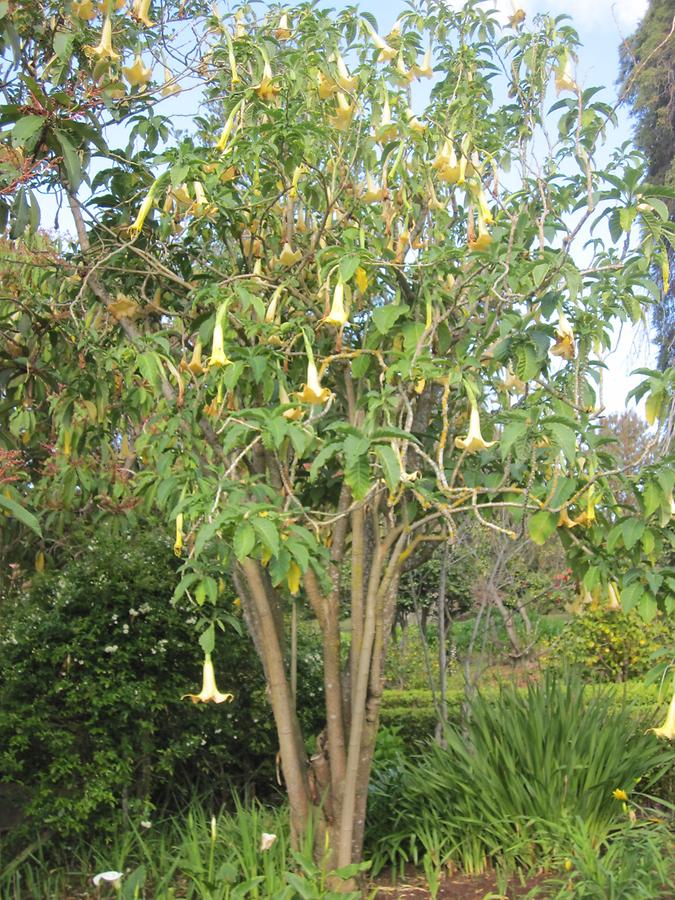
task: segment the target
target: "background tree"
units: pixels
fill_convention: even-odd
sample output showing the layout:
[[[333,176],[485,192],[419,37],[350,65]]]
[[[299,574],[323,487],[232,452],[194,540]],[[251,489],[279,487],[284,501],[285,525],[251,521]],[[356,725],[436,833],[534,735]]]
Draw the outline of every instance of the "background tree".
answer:
[[[644,152],[648,162],[650,180],[671,189],[666,199],[672,219],[675,182],[675,54],[674,10],[670,0],[650,0],[647,11],[636,32],[621,45],[621,90],[631,102],[636,119],[635,138],[637,146]],[[658,368],[663,369],[674,364],[675,340],[675,296],[672,289],[673,258],[672,247],[662,267],[663,298],[654,311],[653,319],[658,349]]]
[[[255,13],[245,5],[223,20],[206,10],[151,6],[137,0],[130,11],[57,5],[30,27],[31,4],[16,4],[2,20],[12,100],[1,109],[6,144],[23,162],[4,194],[14,239],[36,222],[37,188],[60,189],[74,216],[78,240],[38,266],[26,262],[18,295],[4,299],[0,314],[11,338],[0,357],[3,423],[23,417],[2,439],[20,451],[30,477],[7,487],[14,504],[37,511],[46,541],[58,540],[71,520],[158,514],[172,532],[183,567],[176,593],[202,608],[205,684],[197,699],[222,699],[209,681],[219,626],[231,615],[219,600],[218,577],[230,572],[266,676],[295,837],[317,820],[320,852],[341,868],[360,860],[368,783],[383,686],[383,665],[401,574],[423,545],[453,541],[464,517],[508,538],[526,534],[538,545],[558,530],[583,590],[609,599],[619,592],[647,616],[673,608],[672,571],[659,562],[670,536],[673,471],[658,464],[638,480],[618,471],[603,442],[596,410],[596,352],[609,345],[613,320],[641,316],[651,263],[661,255],[668,217],[657,190],[643,185],[639,158],[619,150],[607,174],[597,168],[594,151],[614,113],[591,89],[581,92],[570,69],[577,37],[565,23],[541,16],[530,31],[500,26],[475,3],[456,13],[440,2],[410,6],[385,39],[370,16],[351,9],[334,14],[309,6]],[[322,633],[326,725],[309,760],[290,677],[287,613],[297,594],[307,603]],[[204,96],[191,133],[176,133],[155,108],[159,95],[175,85],[177,71]],[[345,567],[349,574],[350,649],[346,663],[340,653]],[[630,515],[617,502],[608,473],[638,497]],[[110,121],[127,123],[128,147],[109,149]],[[433,79],[429,101],[413,111],[412,87]],[[619,247],[602,242],[604,217],[625,236]],[[587,224],[599,227],[581,262],[574,256]],[[172,64],[162,88],[153,79],[163,53]],[[544,112],[552,84],[560,96],[548,118]]]

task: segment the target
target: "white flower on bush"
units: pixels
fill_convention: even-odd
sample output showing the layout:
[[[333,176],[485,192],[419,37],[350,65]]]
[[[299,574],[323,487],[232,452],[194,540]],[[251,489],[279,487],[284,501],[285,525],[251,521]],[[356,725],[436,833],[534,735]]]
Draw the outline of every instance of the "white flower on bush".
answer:
[[[275,834],[267,833],[262,832],[261,838],[260,851],[264,852],[270,849],[273,845],[277,839],[277,837]]]
[[[140,822],[140,826],[145,829],[149,829],[153,826],[152,825],[151,821],[147,820],[143,820]]]
[[[106,871],[96,874],[93,878],[93,884],[97,887],[103,882],[108,882],[117,886],[124,873],[115,871]]]

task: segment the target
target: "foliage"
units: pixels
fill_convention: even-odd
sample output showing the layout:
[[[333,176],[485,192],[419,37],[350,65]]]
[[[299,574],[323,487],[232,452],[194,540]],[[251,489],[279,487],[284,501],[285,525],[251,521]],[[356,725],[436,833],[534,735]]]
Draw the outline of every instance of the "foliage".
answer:
[[[626,146],[612,153],[606,172],[595,159],[615,112],[592,88],[581,90],[569,73],[579,38],[565,19],[540,16],[527,29],[500,22],[477,1],[455,10],[448,3],[413,0],[385,39],[373,17],[350,7],[334,13],[309,3],[286,9],[240,5],[220,16],[205,2],[133,3],[132,14],[87,3],[17,1],[0,16],[0,60],[7,89],[1,109],[2,210],[14,242],[2,263],[17,268],[10,290],[0,298],[0,431],[3,449],[19,451],[25,478],[2,486],[2,545],[15,547],[31,524],[41,530],[47,556],[75,521],[158,516],[183,562],[175,597],[191,599],[208,622],[229,621],[219,599],[218,572],[230,571],[265,671],[295,828],[301,833],[319,792],[311,791],[306,746],[287,669],[286,613],[302,590],[322,633],[327,735],[312,775],[323,769],[339,833],[340,865],[357,855],[384,663],[400,577],[422,549],[454,538],[465,519],[500,536],[528,535],[538,546],[558,532],[577,581],[602,593],[613,581],[646,617],[674,608],[671,504],[675,473],[659,460],[645,476],[621,475],[622,502],[607,475],[617,470],[600,429],[598,370],[619,321],[638,321],[658,290],[648,273],[673,233],[659,188],[645,183],[643,159]],[[67,202],[78,237],[35,254],[41,190]],[[189,129],[180,132],[160,103],[181,85],[196,99]],[[340,668],[341,568],[350,570],[351,653]],[[667,412],[667,383],[651,375],[641,389],[656,417]],[[415,109],[411,84],[427,79],[433,87]],[[168,60],[167,83],[157,83],[153,60]]]
[[[357,899],[358,894],[336,894],[327,888],[328,870],[313,863],[311,851],[313,835],[309,831],[297,852],[290,848],[287,810],[253,803],[245,807],[236,801],[232,814],[221,810],[212,816],[206,804],[193,798],[186,815],[167,818],[157,818],[143,826],[116,813],[112,819],[107,841],[80,842],[56,855],[46,855],[43,847],[17,866],[0,857],[0,900],[31,900],[40,897],[92,896],[91,878],[99,871],[123,872],[118,896],[125,900],[147,900],[180,896],[192,900],[242,900],[246,898],[253,900],[329,900],[334,897]],[[276,837],[269,849],[260,851],[263,833]]]
[[[90,537],[63,569],[48,571],[4,604],[0,645],[0,767],[4,780],[24,786],[28,832],[38,824],[62,836],[106,830],[115,810],[126,809],[135,822],[152,816],[154,807],[180,806],[195,788],[222,797],[229,784],[243,787],[254,782],[263,795],[276,791],[274,760],[277,747],[261,668],[248,637],[234,632],[217,638],[214,659],[220,684],[236,694],[233,702],[224,706],[200,707],[180,698],[199,684],[201,665],[198,616],[171,602],[177,562],[166,542],[146,532],[119,538]],[[310,730],[318,728],[321,693],[320,668],[301,640],[299,671],[302,723]],[[219,603],[232,609],[233,594],[225,587]]]
[[[558,636],[551,640],[545,655],[548,665],[559,667],[571,666],[586,678],[602,681],[624,681],[645,675],[651,666],[651,657],[663,644],[673,640],[675,629],[672,619],[664,620],[658,617],[647,624],[634,610],[627,613],[617,610],[590,609],[576,616],[563,627]]]
[[[645,821],[621,824],[598,844],[583,822],[567,822],[560,829],[560,858],[561,876],[544,883],[543,887],[549,891],[546,895],[562,900],[621,900],[629,897],[636,900],[666,900],[671,895],[675,872],[673,860],[673,835],[667,826]]]
[[[557,847],[556,829],[562,820],[581,821],[594,841],[603,840],[622,812],[612,792],[618,788],[630,795],[637,790],[646,791],[675,761],[675,750],[644,731],[644,720],[635,720],[629,706],[616,707],[606,692],[588,693],[576,677],[562,678],[550,672],[523,692],[504,687],[495,698],[478,695],[471,703],[471,716],[462,728],[451,724],[446,733],[446,749],[432,742],[417,758],[401,761],[396,779],[386,767],[383,779],[374,778],[368,834],[376,868],[388,862],[420,861],[428,850],[437,853],[440,864],[453,863],[468,871],[480,871],[497,863],[538,863]]]

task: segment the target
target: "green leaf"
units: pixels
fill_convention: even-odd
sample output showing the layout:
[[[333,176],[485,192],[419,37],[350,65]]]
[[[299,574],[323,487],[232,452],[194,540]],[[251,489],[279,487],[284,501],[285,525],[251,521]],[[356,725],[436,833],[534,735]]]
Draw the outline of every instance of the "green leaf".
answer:
[[[247,522],[243,522],[237,529],[234,534],[233,547],[236,558],[239,562],[251,554],[256,542],[256,534],[254,528]]]
[[[359,254],[348,254],[341,259],[339,265],[339,274],[342,281],[345,282],[349,281],[356,271],[360,264],[361,260]]]
[[[643,585],[638,581],[631,583],[622,590],[621,595],[621,603],[623,611],[626,613],[633,609],[643,595],[644,591]]]
[[[641,598],[638,604],[638,611],[642,618],[647,622],[651,622],[655,617],[658,609],[658,605],[654,597],[648,593],[644,593]]]
[[[199,643],[204,653],[209,654],[213,653],[215,642],[215,630],[214,625],[212,622],[199,638]]]
[[[14,500],[3,495],[0,495],[0,506],[4,507],[11,515],[39,536],[42,537],[40,526],[36,517]]]
[[[627,550],[631,549],[641,537],[645,527],[644,521],[636,518],[628,518],[622,525],[622,532],[624,544]]]
[[[572,428],[557,422],[547,424],[547,428],[551,434],[556,446],[561,449],[570,463],[574,462],[576,455],[576,435]]]
[[[500,447],[502,459],[506,459],[513,445],[517,440],[525,435],[527,431],[527,426],[525,422],[521,421],[514,421],[507,424],[504,428],[500,440]]]
[[[53,43],[54,51],[60,59],[64,59],[70,56],[74,37],[73,33],[59,30],[54,34]]]
[[[276,525],[268,518],[259,516],[252,520],[253,527],[258,534],[264,545],[272,554],[276,556],[279,550],[280,542],[279,534]]]
[[[401,479],[401,469],[399,459],[392,447],[387,445],[379,445],[375,447],[375,452],[382,466],[384,478],[388,488],[392,493],[398,486]]]
[[[310,470],[310,481],[315,481],[318,476],[320,470],[338,451],[341,447],[340,443],[334,442],[327,444],[319,451],[312,463]]]
[[[576,489],[576,480],[561,476],[557,480],[553,494],[550,501],[550,506],[554,508],[558,508],[568,501],[574,493]]]
[[[345,440],[343,446],[343,450],[346,466],[349,467],[356,463],[359,458],[367,454],[370,446],[370,442],[367,438],[350,435]]]
[[[381,334],[387,334],[399,318],[407,313],[409,308],[406,304],[390,304],[374,309],[372,315],[373,321],[377,330]]]
[[[531,516],[528,522],[528,531],[533,542],[538,545],[543,545],[546,541],[556,530],[558,516],[554,513],[542,509]]]
[[[345,472],[345,480],[351,490],[355,500],[362,500],[366,495],[371,485],[371,478],[370,467],[368,457],[364,455],[353,462],[351,466],[346,467]]]
[[[82,170],[79,157],[74,147],[66,135],[62,131],[56,130],[54,133],[62,150],[64,166],[66,171],[70,188],[74,191],[78,188],[82,180]]]
[[[45,117],[34,115],[30,115],[22,118],[17,121],[12,131],[12,142],[15,144],[25,144],[38,133],[45,124]]]
[[[644,489],[643,498],[645,515],[648,517],[660,506],[664,496],[661,486],[657,482],[652,480],[647,482]]]

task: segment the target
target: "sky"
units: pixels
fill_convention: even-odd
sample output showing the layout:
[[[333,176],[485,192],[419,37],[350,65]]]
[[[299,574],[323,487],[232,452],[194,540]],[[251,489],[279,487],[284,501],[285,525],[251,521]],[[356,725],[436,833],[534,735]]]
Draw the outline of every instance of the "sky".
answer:
[[[504,19],[513,14],[515,8],[523,8],[529,20],[538,13],[569,14],[581,40],[574,79],[583,87],[603,86],[607,91],[598,98],[613,103],[617,96],[616,84],[619,68],[619,48],[621,41],[632,34],[647,9],[648,0],[518,0],[486,0],[485,8],[497,8]],[[623,411],[627,392],[639,382],[640,377],[630,377],[631,369],[653,365],[654,352],[645,327],[635,328],[626,323],[616,335],[616,348],[604,359],[609,368],[603,379],[602,400],[608,412]],[[381,33],[386,34],[405,7],[403,0],[361,0],[358,7],[375,15]],[[632,132],[629,110],[625,107],[618,110],[618,126],[612,131],[602,154],[606,158],[613,148],[630,139]],[[160,105],[161,112],[174,112],[181,117],[187,112],[183,95]],[[446,0],[452,7],[462,7],[464,0]],[[333,0],[333,5],[339,8],[352,4],[341,0]],[[49,215],[46,208],[44,223],[49,228]],[[69,230],[62,216],[61,230]],[[190,113],[195,99],[191,96]],[[330,0],[323,0],[329,6]]]

